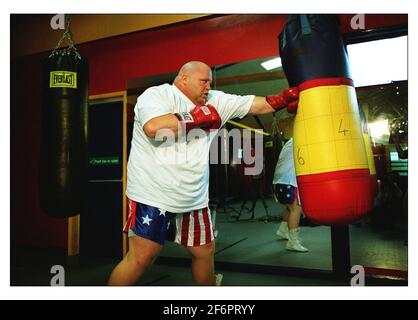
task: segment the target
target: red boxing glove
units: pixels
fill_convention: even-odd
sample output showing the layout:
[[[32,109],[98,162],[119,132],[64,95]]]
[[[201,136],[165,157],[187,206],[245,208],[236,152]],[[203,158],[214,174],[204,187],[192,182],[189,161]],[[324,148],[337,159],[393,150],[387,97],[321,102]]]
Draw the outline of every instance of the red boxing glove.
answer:
[[[208,104],[209,105],[200,105],[196,106],[193,110],[189,112],[185,112],[177,113],[176,115],[180,121],[187,134],[191,129],[196,128],[200,128],[206,131],[213,129],[219,129],[221,125],[221,119],[216,109],[212,105]]]
[[[292,114],[296,114],[298,106],[299,100],[297,100],[290,102],[287,106],[287,112]]]
[[[299,95],[299,91],[297,87],[291,87],[293,88],[288,88],[284,89],[281,93],[277,95],[268,96],[267,95],[266,100],[270,105],[273,109],[277,110],[281,109],[285,107],[290,103],[294,101],[298,100]]]

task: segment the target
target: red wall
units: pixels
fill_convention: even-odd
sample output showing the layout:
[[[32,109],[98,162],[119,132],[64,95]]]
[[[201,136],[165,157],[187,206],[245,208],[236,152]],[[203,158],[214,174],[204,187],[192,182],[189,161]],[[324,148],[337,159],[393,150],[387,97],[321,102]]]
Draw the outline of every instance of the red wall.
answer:
[[[90,71],[90,95],[126,90],[126,80],[133,78],[167,73],[177,71],[182,64],[190,60],[201,60],[210,65],[217,65],[276,55],[278,51],[277,37],[284,23],[284,16],[276,15],[227,15],[200,19],[180,24],[132,34],[77,46],[78,50],[88,58]],[[40,133],[40,124],[42,105],[42,60],[44,53],[12,60],[11,71],[11,203],[12,243],[66,247],[67,235],[67,221],[49,218],[39,209],[38,192],[38,180]],[[393,24],[407,23],[407,15],[386,16],[366,15],[366,26],[372,28]],[[352,15],[343,15],[342,20],[347,25]],[[347,32],[352,30],[342,28]]]
[[[11,237],[12,245],[18,244],[43,246],[50,245],[66,248],[67,244],[67,225],[65,220],[53,219],[44,214],[39,207],[38,191],[41,123],[42,89],[42,55],[31,56],[12,61],[11,70],[11,225]]]
[[[210,65],[216,65],[276,55],[278,51],[277,36],[281,29],[284,22],[284,17],[275,15],[230,15],[188,22],[174,26],[136,33],[131,35],[84,45],[79,47],[80,51],[89,58],[90,68],[90,94],[95,94],[114,91],[125,90],[126,79],[161,74],[177,71],[185,62],[192,60],[201,60]]]

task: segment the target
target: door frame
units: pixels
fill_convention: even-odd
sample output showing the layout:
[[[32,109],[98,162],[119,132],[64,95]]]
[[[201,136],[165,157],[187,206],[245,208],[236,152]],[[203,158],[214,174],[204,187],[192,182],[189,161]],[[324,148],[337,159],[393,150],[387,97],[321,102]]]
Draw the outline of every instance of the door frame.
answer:
[[[121,193],[122,201],[122,213],[121,211],[122,226],[124,226],[127,220],[126,211],[126,195],[125,195],[127,179],[127,91],[119,91],[102,94],[89,96],[89,102],[98,102],[123,101],[123,121],[122,128],[123,132],[122,171],[122,195]],[[79,255],[80,239],[80,215],[68,218],[68,246],[67,255],[70,256]],[[122,253],[123,257],[126,255],[128,247],[128,239],[126,234],[122,232]]]

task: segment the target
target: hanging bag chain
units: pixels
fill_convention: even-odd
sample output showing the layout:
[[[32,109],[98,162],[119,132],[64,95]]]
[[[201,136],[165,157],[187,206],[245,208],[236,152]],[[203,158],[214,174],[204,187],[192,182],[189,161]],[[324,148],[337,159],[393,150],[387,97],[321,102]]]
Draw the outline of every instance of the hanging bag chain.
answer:
[[[50,56],[50,57],[57,53],[60,49],[59,49],[61,45],[65,38],[68,40],[69,45],[67,49],[63,49],[65,52],[66,50],[68,55],[71,50],[74,51],[77,58],[81,59],[81,57],[73,43],[72,34],[70,27],[71,21],[71,15],[69,14],[65,14],[66,27],[64,32],[58,43],[52,52]]]

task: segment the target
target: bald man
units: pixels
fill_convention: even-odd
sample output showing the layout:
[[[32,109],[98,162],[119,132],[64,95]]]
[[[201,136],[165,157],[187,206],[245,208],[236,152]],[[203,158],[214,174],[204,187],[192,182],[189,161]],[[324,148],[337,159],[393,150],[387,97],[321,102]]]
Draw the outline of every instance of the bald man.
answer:
[[[113,271],[109,280],[109,285],[128,285],[135,284],[152,264],[163,247],[165,240],[171,240],[185,247],[191,255],[193,281],[198,285],[215,285],[214,264],[214,253],[215,249],[213,229],[208,203],[209,169],[209,146],[220,128],[231,118],[242,118],[248,114],[256,115],[270,113],[278,109],[294,105],[298,98],[298,92],[296,88],[287,89],[278,95],[265,97],[256,97],[252,95],[241,96],[228,94],[211,89],[212,75],[210,67],[203,62],[191,61],[182,66],[172,85],[166,84],[149,88],[138,97],[135,109],[135,118],[131,148],[128,164],[128,177],[126,194],[128,198],[129,215],[124,230],[129,236],[129,252]]]

